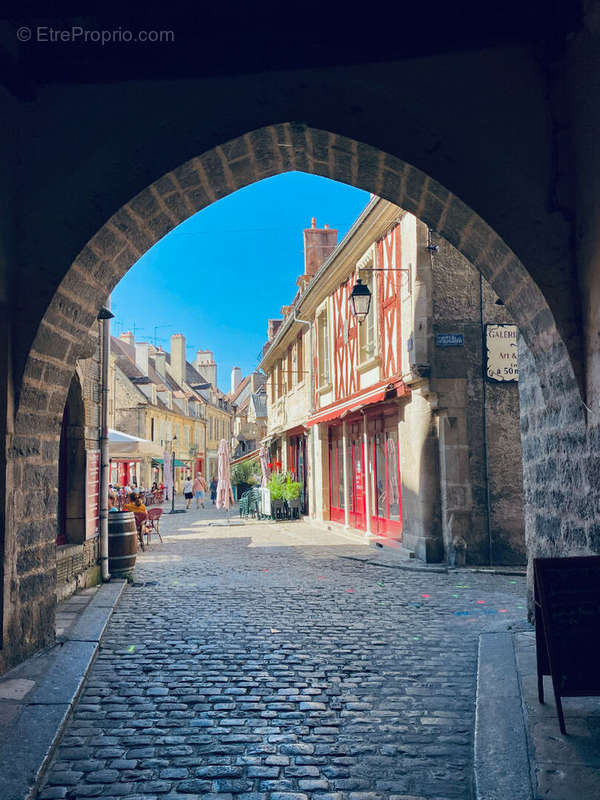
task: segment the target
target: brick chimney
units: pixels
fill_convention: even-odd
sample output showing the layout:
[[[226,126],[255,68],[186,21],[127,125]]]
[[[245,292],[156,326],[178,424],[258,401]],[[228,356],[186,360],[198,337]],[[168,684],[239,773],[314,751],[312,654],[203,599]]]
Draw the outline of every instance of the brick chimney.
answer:
[[[334,229],[330,229],[327,224],[321,229],[316,228],[316,219],[313,217],[311,221],[311,228],[303,230],[305,261],[305,275],[311,277],[316,273],[336,246],[337,242],[338,231]]]
[[[183,386],[186,376],[186,340],[184,334],[173,334],[170,340],[171,345],[170,358],[170,362],[171,372],[176,382]]]
[[[119,339],[123,341],[127,344],[131,346],[135,346],[135,341],[134,336],[132,332],[128,331],[129,332],[124,332],[120,334]]]
[[[141,371],[143,375],[147,376],[149,367],[149,343],[135,343],[135,359],[136,367]]]

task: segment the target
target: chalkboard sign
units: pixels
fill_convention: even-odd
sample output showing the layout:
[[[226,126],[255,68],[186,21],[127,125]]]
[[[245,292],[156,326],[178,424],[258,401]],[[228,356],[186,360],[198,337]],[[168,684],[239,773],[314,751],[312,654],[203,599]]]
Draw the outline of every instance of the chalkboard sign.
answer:
[[[566,734],[561,697],[578,696],[600,696],[600,556],[551,559],[534,559],[537,667],[539,700],[543,703],[543,675],[551,675],[561,733]]]

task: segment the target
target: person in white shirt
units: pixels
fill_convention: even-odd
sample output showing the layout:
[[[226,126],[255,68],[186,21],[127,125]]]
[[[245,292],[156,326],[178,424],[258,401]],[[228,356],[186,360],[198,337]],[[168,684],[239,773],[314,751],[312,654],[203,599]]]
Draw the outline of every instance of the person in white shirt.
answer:
[[[189,474],[184,483],[184,496],[186,500],[186,509],[189,509],[191,501],[193,497],[193,483]]]

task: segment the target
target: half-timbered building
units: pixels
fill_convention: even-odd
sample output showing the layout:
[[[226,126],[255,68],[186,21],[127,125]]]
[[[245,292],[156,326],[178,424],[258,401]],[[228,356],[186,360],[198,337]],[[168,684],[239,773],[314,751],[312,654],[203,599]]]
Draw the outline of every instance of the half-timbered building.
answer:
[[[437,238],[415,216],[374,196],[339,245],[321,251],[321,262],[298,280],[299,291],[291,305],[282,307],[283,320],[269,342],[261,364],[268,378],[268,442],[283,456],[284,466],[293,462],[298,440],[308,466],[303,477],[311,497],[310,517],[360,531],[382,545],[402,546],[428,561],[465,559],[472,563],[521,563],[524,558],[517,368],[495,377],[486,369],[484,339],[487,326],[506,326],[517,337],[505,308],[479,274],[449,243]],[[370,290],[370,309],[361,323],[353,312],[352,291],[358,280]],[[302,352],[306,379],[299,381],[298,352]]]

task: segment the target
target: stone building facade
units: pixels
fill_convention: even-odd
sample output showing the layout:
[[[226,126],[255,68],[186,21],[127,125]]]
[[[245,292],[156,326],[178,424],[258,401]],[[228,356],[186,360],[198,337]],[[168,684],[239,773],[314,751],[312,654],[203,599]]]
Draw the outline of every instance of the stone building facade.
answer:
[[[261,440],[265,437],[267,429],[266,387],[266,378],[264,374],[256,371],[243,378],[237,373],[238,367],[234,367],[232,371],[231,384],[231,391],[228,398],[234,413],[232,424],[232,458],[241,458],[246,454],[259,449]]]
[[[136,342],[129,332],[111,340],[111,390],[109,404],[110,427],[145,440],[156,452],[139,455],[111,458],[111,478],[113,483],[122,484],[132,482],[139,486],[149,487],[154,481],[164,480],[164,456],[175,457],[175,489],[179,492],[187,475],[201,472],[206,476],[216,472],[216,452],[219,439],[230,437],[232,410],[224,395],[185,357],[185,337],[181,334],[172,335],[170,353],[144,342]],[[205,369],[215,368],[211,376],[216,378],[216,369],[211,353]]]
[[[273,460],[281,461],[283,470],[293,466],[308,495],[306,507],[315,518],[359,529],[388,545],[401,543],[426,561],[452,560],[465,551],[468,564],[512,564],[525,562],[518,390],[516,381],[489,380],[484,373],[484,338],[487,324],[511,324],[507,311],[479,273],[447,242],[431,235],[426,225],[394,205],[374,197],[346,236],[307,279],[307,268],[298,282],[300,290],[292,305],[283,308],[284,317],[260,363],[267,373],[268,437]],[[370,313],[360,326],[350,312],[350,290],[358,277],[368,285],[372,294]],[[303,467],[298,474],[298,453]]]

